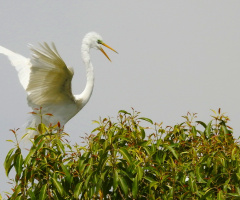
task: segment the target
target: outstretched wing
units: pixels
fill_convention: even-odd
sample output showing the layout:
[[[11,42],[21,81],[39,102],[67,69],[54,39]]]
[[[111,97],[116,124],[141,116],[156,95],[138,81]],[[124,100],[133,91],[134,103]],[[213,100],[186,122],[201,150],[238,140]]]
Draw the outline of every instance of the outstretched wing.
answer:
[[[72,94],[71,85],[71,81],[74,73],[72,69],[67,67],[57,51],[53,42],[51,49],[48,44],[44,43],[40,49],[31,48],[33,53],[31,61],[31,70],[29,79],[29,83],[26,89],[28,96],[28,102],[31,107],[36,105],[41,106],[52,104],[64,103],[65,102],[74,101],[74,98]]]
[[[29,58],[26,58],[23,56],[13,52],[1,46],[0,47],[0,53],[6,55],[10,61],[13,66],[14,66],[18,73],[18,75],[20,82],[25,90],[26,90],[27,87],[29,82],[30,72],[31,65],[30,60]]]

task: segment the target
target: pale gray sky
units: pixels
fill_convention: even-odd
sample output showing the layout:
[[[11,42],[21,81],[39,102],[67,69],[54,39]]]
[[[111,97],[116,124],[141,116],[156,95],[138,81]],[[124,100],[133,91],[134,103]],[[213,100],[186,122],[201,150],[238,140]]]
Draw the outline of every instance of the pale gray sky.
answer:
[[[115,117],[120,109],[131,111],[132,106],[144,116],[148,117],[157,122],[164,122],[164,125],[173,125],[184,120],[180,117],[188,112],[198,112],[199,119],[206,122],[210,120],[211,109],[216,109],[220,107],[229,115],[235,132],[235,136],[239,138],[240,100],[239,88],[240,62],[240,0],[229,0],[173,1],[169,0],[143,1],[136,0],[106,1],[65,1],[61,0],[43,1],[34,1],[30,0],[20,1],[8,1],[0,0],[0,44],[29,58],[28,42],[36,46],[38,42],[55,42],[60,54],[67,64],[74,67],[73,89],[74,93],[80,93],[85,85],[85,73],[80,54],[81,42],[84,35],[90,31],[95,31],[101,34],[105,42],[118,51],[118,55],[110,51],[106,51],[112,60],[112,64],[98,51],[92,50],[92,61],[95,68],[95,86],[93,94],[88,104],[66,126],[66,130],[71,136],[71,141],[80,141],[79,136],[83,136],[85,132],[90,133],[95,127],[91,121],[103,117],[110,116]],[[1,192],[10,188],[6,183],[7,179],[3,167],[5,156],[12,146],[4,140],[14,138],[8,129],[22,127],[28,117],[27,113],[31,110],[26,103],[26,94],[19,82],[16,71],[5,57],[0,54],[0,88],[1,92],[0,115],[1,152],[0,157],[0,178]]]

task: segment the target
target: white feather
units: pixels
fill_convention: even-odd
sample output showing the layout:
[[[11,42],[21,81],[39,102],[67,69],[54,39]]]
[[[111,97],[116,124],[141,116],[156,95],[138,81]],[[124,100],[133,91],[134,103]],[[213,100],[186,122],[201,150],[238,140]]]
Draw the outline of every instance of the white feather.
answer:
[[[14,66],[18,73],[19,80],[25,90],[26,90],[27,87],[29,82],[30,74],[30,68],[31,66],[30,59],[18,54],[11,51],[1,46],[0,47],[0,53],[6,55],[9,59],[12,65]]]

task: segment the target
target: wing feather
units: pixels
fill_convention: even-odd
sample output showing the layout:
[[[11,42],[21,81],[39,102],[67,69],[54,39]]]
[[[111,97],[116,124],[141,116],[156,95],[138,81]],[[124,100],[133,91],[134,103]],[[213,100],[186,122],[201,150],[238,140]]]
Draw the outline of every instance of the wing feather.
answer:
[[[12,52],[12,51],[1,46],[0,47],[0,53],[6,55],[10,61],[13,66],[14,66],[18,73],[18,75],[20,82],[25,90],[26,90],[27,87],[29,82],[30,70],[31,66],[30,59],[16,53]]]
[[[30,48],[33,52],[31,61],[32,67],[31,65],[31,70],[28,87],[25,89],[28,93],[28,102],[31,107],[36,105],[41,106],[52,104],[57,104],[68,101],[74,101],[74,97],[72,93],[71,85],[71,81],[73,76],[73,70],[68,68],[63,60],[58,53],[54,44],[52,44],[52,48],[46,43],[40,45],[41,49]]]

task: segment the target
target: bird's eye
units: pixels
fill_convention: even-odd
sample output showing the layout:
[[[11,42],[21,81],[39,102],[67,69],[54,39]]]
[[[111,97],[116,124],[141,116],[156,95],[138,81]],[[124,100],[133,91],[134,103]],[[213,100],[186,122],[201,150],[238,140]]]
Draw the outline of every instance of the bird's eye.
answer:
[[[102,44],[102,41],[101,40],[97,40],[98,45],[99,44]]]

